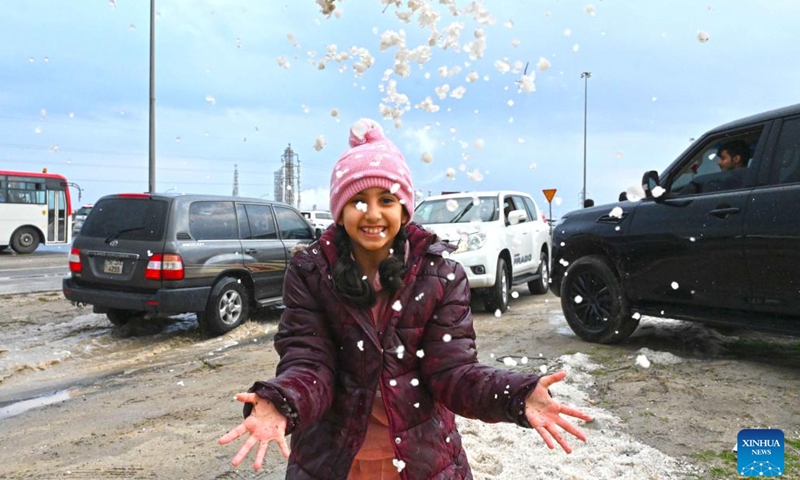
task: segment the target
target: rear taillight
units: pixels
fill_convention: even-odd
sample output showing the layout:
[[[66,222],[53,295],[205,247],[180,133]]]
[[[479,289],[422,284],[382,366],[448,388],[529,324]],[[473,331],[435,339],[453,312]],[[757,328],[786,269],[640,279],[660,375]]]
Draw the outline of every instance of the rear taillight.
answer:
[[[150,258],[145,273],[145,278],[149,280],[182,280],[184,277],[184,269],[181,256],[177,254],[153,254]]]
[[[68,258],[69,262],[69,268],[71,272],[78,273],[82,272],[82,266],[80,258],[80,253],[79,249],[75,248],[71,248],[71,250]]]
[[[547,219],[544,213],[542,211],[541,214],[541,218],[543,222],[547,224]]]

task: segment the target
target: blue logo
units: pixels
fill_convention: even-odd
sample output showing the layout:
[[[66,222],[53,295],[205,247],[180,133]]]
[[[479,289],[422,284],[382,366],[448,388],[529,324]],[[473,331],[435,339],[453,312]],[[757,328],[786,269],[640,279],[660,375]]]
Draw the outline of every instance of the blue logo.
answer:
[[[781,476],[784,472],[784,433],[777,429],[744,429],[739,432],[737,442],[738,470],[739,475],[746,477],[762,477]]]

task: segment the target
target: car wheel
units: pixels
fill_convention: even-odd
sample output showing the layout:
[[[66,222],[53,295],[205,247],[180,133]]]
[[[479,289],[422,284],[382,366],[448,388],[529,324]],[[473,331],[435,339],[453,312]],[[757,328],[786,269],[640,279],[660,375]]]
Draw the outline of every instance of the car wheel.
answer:
[[[537,273],[539,278],[528,283],[528,287],[531,294],[539,295],[547,293],[549,286],[549,281],[550,277],[549,272],[549,264],[547,252],[543,251],[540,254],[540,264]]]
[[[502,313],[506,312],[508,308],[510,284],[509,273],[506,261],[502,258],[498,258],[495,285],[489,289],[485,303],[485,308],[487,312],[494,312],[498,310]]]
[[[111,308],[107,311],[106,315],[109,321],[115,326],[124,326],[132,320],[136,318],[144,316],[143,312],[128,310]]]
[[[26,254],[31,253],[36,250],[39,245],[39,237],[37,233],[33,228],[27,227],[22,227],[13,234],[11,241],[11,246],[13,250],[20,254]]]
[[[581,258],[570,265],[562,281],[561,288],[561,299],[562,309],[568,323],[573,331],[585,341],[608,344],[620,342],[632,334],[639,324],[639,320],[632,318],[628,302],[621,284],[611,267],[601,257],[589,256]]]
[[[205,312],[198,316],[203,328],[211,335],[221,335],[235,328],[248,318],[249,304],[247,289],[236,278],[226,277],[217,282],[211,292]]]

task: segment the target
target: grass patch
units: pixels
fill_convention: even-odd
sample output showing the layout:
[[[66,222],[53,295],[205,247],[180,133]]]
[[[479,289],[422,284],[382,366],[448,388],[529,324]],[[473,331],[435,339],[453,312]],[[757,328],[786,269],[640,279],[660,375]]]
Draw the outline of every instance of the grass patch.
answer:
[[[711,477],[703,477],[714,479],[728,479],[736,477],[737,467],[737,455],[733,452],[700,451],[692,455],[696,464],[704,466],[708,468],[708,473]]]
[[[724,344],[729,352],[738,358],[747,359],[760,359],[783,362],[789,361],[795,363],[800,362],[800,342],[786,342],[753,340],[738,340]]]

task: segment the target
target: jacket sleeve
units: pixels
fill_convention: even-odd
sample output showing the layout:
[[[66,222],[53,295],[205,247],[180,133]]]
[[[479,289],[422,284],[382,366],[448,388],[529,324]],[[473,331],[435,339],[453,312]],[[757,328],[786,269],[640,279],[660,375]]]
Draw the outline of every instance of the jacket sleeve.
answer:
[[[539,377],[533,374],[525,374],[489,367],[478,362],[473,321],[470,305],[470,291],[465,271],[458,262],[444,261],[441,270],[441,289],[437,307],[426,325],[423,336],[424,356],[421,363],[423,377],[436,399],[456,414],[490,423],[509,422],[530,428],[524,412],[524,401],[536,385]]]
[[[275,379],[256,382],[250,390],[274,403],[287,417],[287,435],[297,428],[316,423],[330,407],[333,398],[336,358],[336,350],[328,328],[325,313],[321,308],[309,279],[318,278],[318,274],[309,274],[314,268],[312,261],[303,261],[300,257],[306,257],[306,253],[300,253],[293,258],[284,281],[283,301],[285,306],[274,341],[275,347],[280,357]],[[248,416],[252,409],[250,404],[246,404],[244,414]]]

